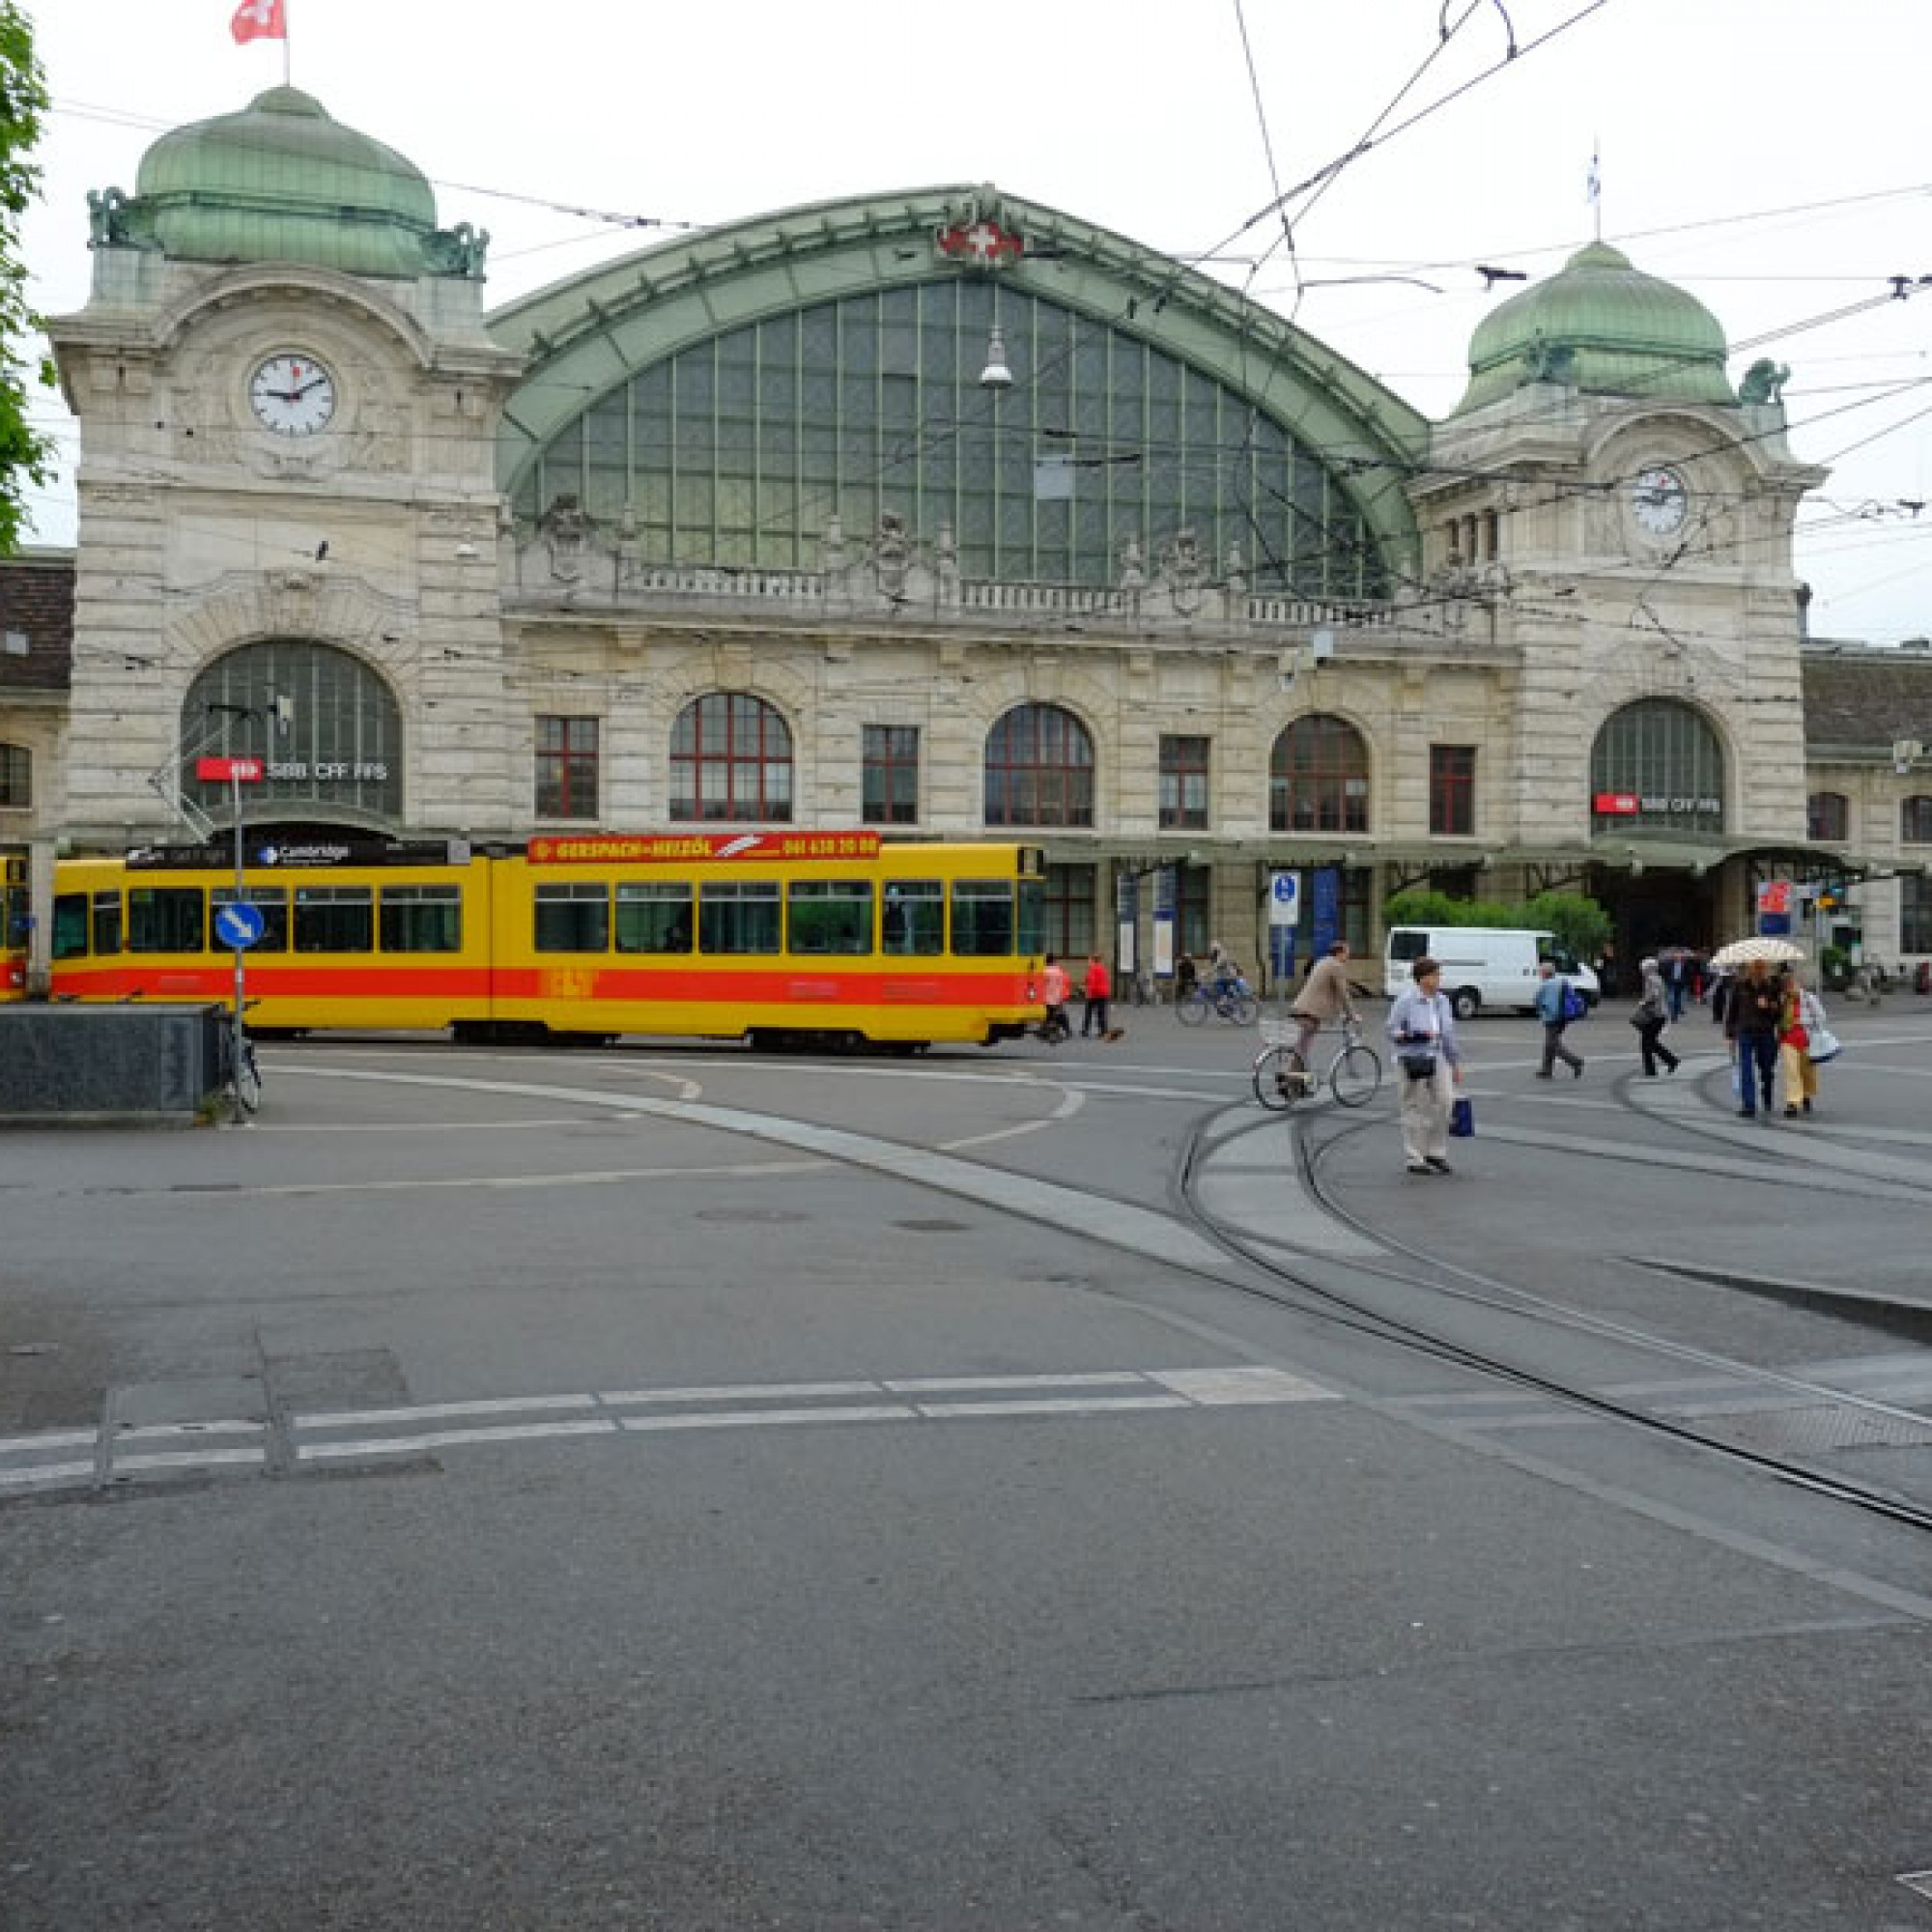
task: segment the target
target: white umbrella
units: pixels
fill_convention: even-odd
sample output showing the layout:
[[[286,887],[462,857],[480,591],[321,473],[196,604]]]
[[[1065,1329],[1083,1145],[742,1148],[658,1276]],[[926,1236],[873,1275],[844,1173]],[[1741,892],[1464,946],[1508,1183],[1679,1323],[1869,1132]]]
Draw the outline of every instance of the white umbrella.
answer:
[[[1752,936],[1729,943],[1712,955],[1712,964],[1722,967],[1739,966],[1757,959],[1777,963],[1793,961],[1804,957],[1804,948],[1781,937]]]

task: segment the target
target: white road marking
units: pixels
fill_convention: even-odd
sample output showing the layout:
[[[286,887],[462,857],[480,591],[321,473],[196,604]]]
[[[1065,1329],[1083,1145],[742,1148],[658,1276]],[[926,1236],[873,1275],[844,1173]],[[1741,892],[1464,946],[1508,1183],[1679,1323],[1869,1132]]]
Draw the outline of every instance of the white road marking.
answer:
[[[1239,1363],[1215,1367],[698,1385],[601,1394],[573,1392],[299,1414],[290,1418],[299,1466],[416,1455],[469,1445],[695,1431],[884,1422],[918,1424],[962,1419],[1035,1418],[1336,1402],[1342,1397],[1283,1369]],[[103,1446],[99,1432],[64,1431],[8,1439],[0,1448],[18,1457],[90,1444],[106,1448],[106,1479],[144,1470],[183,1470],[222,1465],[267,1466],[267,1442],[233,1448],[208,1446],[127,1453],[129,1436],[184,1438],[205,1431],[193,1424],[161,1424],[111,1435]],[[0,1469],[0,1488],[93,1483],[102,1474],[95,1462],[67,1460]],[[230,1423],[219,1428],[264,1435],[262,1425]],[[430,1428],[409,1426],[468,1420],[471,1426]],[[483,1420],[517,1415],[543,1417],[530,1421]]]
[[[120,1442],[158,1438],[193,1437],[201,1435],[245,1434],[260,1435],[265,1426],[260,1420],[232,1420],[199,1421],[117,1427],[115,1439]]]

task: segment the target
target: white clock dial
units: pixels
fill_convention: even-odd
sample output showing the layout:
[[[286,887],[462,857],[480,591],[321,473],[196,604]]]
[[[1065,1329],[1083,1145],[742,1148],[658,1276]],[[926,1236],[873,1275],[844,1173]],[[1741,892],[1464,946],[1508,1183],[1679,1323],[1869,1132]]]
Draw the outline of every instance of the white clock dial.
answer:
[[[1675,534],[1686,522],[1689,504],[1688,488],[1682,476],[1668,467],[1651,467],[1639,472],[1633,485],[1631,501],[1633,515],[1639,527],[1651,536],[1665,537]]]
[[[337,403],[333,378],[321,364],[304,355],[291,352],[274,355],[262,362],[253,373],[248,385],[249,402],[258,420],[270,431],[291,438],[317,434],[330,422]]]

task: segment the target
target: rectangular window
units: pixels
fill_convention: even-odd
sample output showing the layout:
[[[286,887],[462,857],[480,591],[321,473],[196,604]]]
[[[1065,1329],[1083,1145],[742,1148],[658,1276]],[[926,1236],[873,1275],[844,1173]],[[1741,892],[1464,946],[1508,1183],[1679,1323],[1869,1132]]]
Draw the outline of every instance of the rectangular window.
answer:
[[[920,734],[918,726],[866,725],[863,733],[862,819],[865,824],[916,824],[919,816],[919,767]]]
[[[781,907],[779,882],[750,881],[704,885],[699,896],[699,943],[703,952],[725,954],[778,954],[781,951]]]
[[[873,900],[870,883],[863,880],[799,880],[788,887],[787,934],[789,952],[796,954],[868,954],[872,949]]]
[[[249,887],[244,896],[262,913],[264,923],[263,937],[249,951],[251,956],[263,952],[287,952],[289,945],[289,914],[287,890],[275,887],[262,888]],[[230,888],[216,888],[211,895],[215,906],[234,901],[237,896],[235,890]]]
[[[1441,836],[1471,836],[1474,832],[1474,796],[1476,747],[1434,744],[1430,749],[1430,832]]]
[[[119,954],[123,947],[124,917],[122,897],[118,889],[94,893],[91,911],[92,925],[91,950],[97,955]]]
[[[692,906],[693,887],[687,882],[619,882],[616,889],[616,949],[619,952],[684,954],[692,951],[693,935]]]
[[[58,960],[86,956],[89,951],[88,903],[86,896],[80,894],[57,895],[54,904],[51,943],[51,958]]]
[[[1812,841],[1841,841],[1849,838],[1849,801],[1845,795],[1832,792],[1810,794],[1807,800],[1807,835]]]
[[[294,914],[294,950],[299,953],[366,953],[374,951],[374,894],[369,887],[296,888]]]
[[[1908,953],[1932,953],[1932,881],[1921,874],[1910,874],[1900,878],[1901,951]]]
[[[540,952],[586,953],[608,952],[610,940],[610,889],[604,882],[569,882],[536,885],[534,898],[534,950]]]
[[[1162,734],[1159,743],[1159,826],[1164,829],[1205,829],[1208,826],[1209,739],[1205,736],[1176,736]]]
[[[944,889],[941,881],[928,879],[887,881],[882,921],[882,952],[891,956],[931,956],[945,952]]]
[[[964,956],[1011,956],[1015,940],[1013,887],[1008,880],[956,880],[952,889],[953,953]]]
[[[128,894],[128,952],[143,953],[202,952],[205,924],[205,903],[199,888],[132,888]]]
[[[537,721],[535,814],[547,819],[594,819],[598,816],[599,745],[600,721],[593,717],[538,716]]]
[[[1044,950],[1055,952],[1065,958],[1083,959],[1095,950],[1095,867],[1091,865],[1048,866],[1043,893],[1045,921]]]
[[[1932,796],[1921,795],[1904,799],[1901,809],[1901,842],[1917,844],[1932,843]]]
[[[384,887],[380,898],[380,926],[382,951],[393,952],[458,952],[462,946],[462,892],[456,885]]]
[[[28,748],[11,744],[0,744],[0,809],[28,810],[32,804],[32,759]]]

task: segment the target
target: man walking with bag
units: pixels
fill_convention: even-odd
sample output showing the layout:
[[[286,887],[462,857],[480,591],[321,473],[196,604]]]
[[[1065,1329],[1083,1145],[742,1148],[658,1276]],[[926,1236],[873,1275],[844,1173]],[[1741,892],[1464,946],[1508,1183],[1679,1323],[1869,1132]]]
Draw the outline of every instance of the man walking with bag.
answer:
[[[1573,989],[1567,980],[1556,976],[1553,963],[1546,958],[1538,964],[1542,981],[1535,1000],[1536,1011],[1544,1026],[1544,1043],[1542,1064],[1536,1078],[1552,1079],[1555,1061],[1559,1059],[1570,1067],[1575,1077],[1580,1078],[1585,1064],[1581,1057],[1565,1045],[1563,1036],[1575,1013]]]

